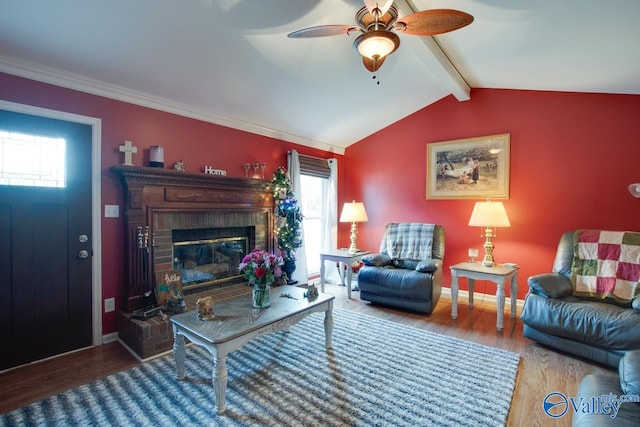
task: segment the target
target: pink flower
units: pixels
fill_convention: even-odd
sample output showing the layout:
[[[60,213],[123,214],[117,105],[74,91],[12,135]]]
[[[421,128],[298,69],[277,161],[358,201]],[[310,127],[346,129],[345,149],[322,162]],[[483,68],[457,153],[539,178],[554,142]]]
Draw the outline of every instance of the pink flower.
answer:
[[[282,276],[282,271],[280,267],[283,263],[282,257],[276,256],[264,250],[256,248],[246,255],[239,264],[238,268],[244,275],[247,280],[251,283],[260,284],[273,283],[275,279]]]

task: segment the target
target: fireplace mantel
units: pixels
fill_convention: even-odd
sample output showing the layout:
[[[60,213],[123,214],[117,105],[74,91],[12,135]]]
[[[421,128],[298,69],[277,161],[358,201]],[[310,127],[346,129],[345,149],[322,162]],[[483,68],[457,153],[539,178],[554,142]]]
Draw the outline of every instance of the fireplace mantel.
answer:
[[[273,195],[270,181],[187,172],[156,168],[118,165],[111,169],[120,176],[124,191],[124,208],[126,257],[125,264],[124,309],[129,312],[147,305],[153,302],[154,275],[154,238],[162,218],[167,215],[179,215],[199,223],[220,214],[220,221],[228,226],[249,225],[233,223],[255,217],[260,220],[256,230],[255,245],[268,250],[273,250]],[[145,234],[141,245],[140,230]]]

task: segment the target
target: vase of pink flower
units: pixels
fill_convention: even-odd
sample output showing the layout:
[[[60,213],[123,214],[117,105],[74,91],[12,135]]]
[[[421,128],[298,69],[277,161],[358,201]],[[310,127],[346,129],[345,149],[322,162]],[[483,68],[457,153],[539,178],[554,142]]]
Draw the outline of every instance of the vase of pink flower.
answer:
[[[282,257],[277,256],[259,248],[255,248],[248,254],[244,257],[238,267],[252,286],[252,306],[255,308],[265,308],[270,306],[270,287],[276,279],[282,277],[282,272],[281,267],[283,263]]]

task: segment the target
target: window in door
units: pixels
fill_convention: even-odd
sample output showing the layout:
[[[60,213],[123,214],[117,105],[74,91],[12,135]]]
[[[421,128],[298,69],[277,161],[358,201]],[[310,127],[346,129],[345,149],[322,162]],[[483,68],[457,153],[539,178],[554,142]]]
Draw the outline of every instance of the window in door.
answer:
[[[0,129],[0,185],[17,186],[48,187],[65,188],[65,171],[66,143],[64,139],[8,131]]]

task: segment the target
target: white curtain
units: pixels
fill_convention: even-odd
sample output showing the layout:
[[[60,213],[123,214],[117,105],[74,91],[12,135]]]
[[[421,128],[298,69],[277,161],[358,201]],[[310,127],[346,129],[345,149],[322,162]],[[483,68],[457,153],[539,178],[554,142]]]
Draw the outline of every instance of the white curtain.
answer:
[[[328,162],[330,173],[329,179],[325,188],[325,198],[326,202],[324,206],[325,211],[323,215],[322,234],[322,252],[331,251],[337,249],[337,243],[338,195],[337,197],[338,164],[336,159],[329,159]],[[324,261],[328,264],[325,267],[325,280],[332,283],[340,284],[340,278],[334,261]]]
[[[291,189],[299,203],[300,201],[300,191],[301,187],[300,176],[300,165],[298,153],[296,150],[290,150],[288,158],[288,171],[291,181]],[[292,275],[291,280],[296,280],[301,284],[305,284],[308,282],[308,278],[306,258],[306,252],[304,246],[304,227],[300,227],[300,236],[303,242],[303,246],[296,250],[296,268]]]

